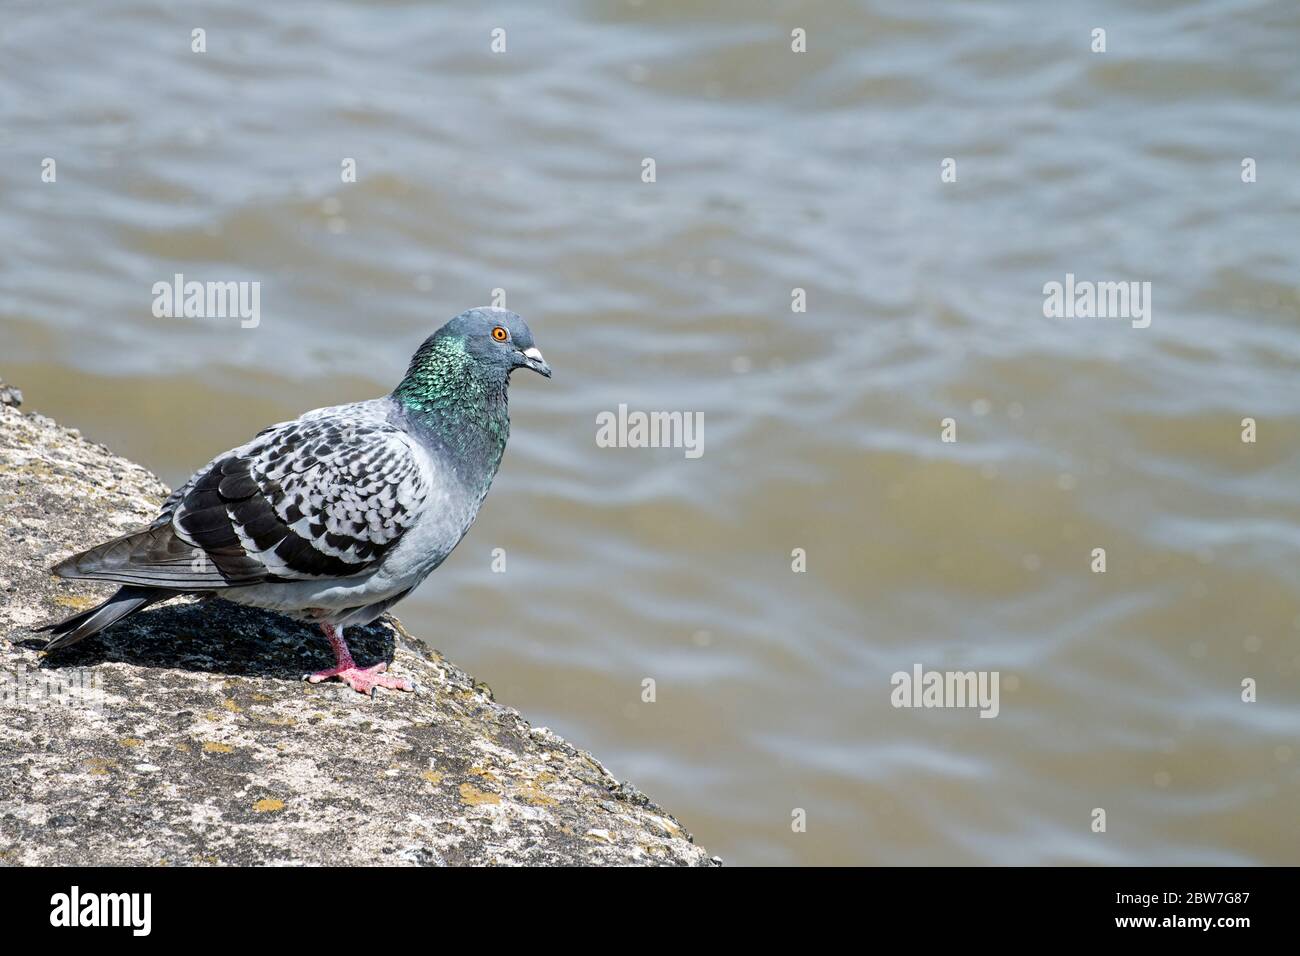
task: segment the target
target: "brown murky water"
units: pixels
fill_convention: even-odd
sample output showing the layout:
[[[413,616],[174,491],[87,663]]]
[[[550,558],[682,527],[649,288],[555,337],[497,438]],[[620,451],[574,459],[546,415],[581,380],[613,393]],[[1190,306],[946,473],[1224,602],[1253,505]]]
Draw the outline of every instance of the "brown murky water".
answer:
[[[411,626],[531,718],[568,736],[677,813],[703,844],[732,863],[1300,863],[1300,279],[1299,6],[1275,1],[1121,5],[673,2],[476,6],[350,3],[197,5],[125,2],[89,12],[34,2],[9,4],[0,27],[0,375],[24,388],[29,409],[52,415],[176,482],[210,455],[306,408],[377,395],[393,386],[415,344],[450,315],[501,290],[532,325],[556,378],[515,377],[511,447],[481,518],[459,550],[400,610]],[[1000,672],[1000,713],[891,707],[891,675],[915,666]],[[621,405],[703,413],[705,453],[596,446],[596,415]],[[261,282],[260,320],[155,318],[152,285],[180,272],[190,279]],[[1151,282],[1149,321],[1044,317],[1044,284],[1077,279]],[[807,30],[807,53],[790,51],[792,29]],[[207,53],[191,52],[192,28],[206,29]],[[1093,27],[1106,29],[1107,52],[1091,52]],[[1257,442],[1241,441],[1243,417],[1257,421]],[[490,52],[495,27],[506,29],[506,53]],[[351,157],[358,181],[341,183],[340,162]],[[1106,809],[1107,832],[1092,832],[1093,808]]]

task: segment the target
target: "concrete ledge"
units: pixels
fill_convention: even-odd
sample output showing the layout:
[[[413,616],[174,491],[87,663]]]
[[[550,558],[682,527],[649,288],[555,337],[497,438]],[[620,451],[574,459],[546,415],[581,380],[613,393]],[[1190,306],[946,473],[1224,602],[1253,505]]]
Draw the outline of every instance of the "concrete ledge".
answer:
[[[0,779],[0,865],[504,864],[708,864],[711,860],[676,820],[636,790],[615,780],[596,759],[495,701],[487,687],[416,641],[390,616],[348,636],[360,664],[391,658],[393,671],[420,684],[418,695],[384,693],[372,701],[338,684],[305,685],[301,675],[332,663],[320,634],[285,618],[221,602],[174,601],[145,612],[55,658],[45,659],[31,627],[97,603],[113,588],[55,579],[46,569],[68,553],[148,523],[167,490],[152,474],[48,419],[0,402]]]

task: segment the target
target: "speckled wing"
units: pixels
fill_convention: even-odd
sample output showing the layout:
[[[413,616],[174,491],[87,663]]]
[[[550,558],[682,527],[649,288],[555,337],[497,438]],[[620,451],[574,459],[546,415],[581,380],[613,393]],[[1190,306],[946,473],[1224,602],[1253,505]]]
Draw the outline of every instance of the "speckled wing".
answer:
[[[385,420],[359,420],[342,415],[309,417],[273,426],[245,445],[215,459],[169,497],[150,529],[115,540],[72,558],[55,570],[68,576],[89,577],[188,590],[216,589],[275,582],[347,578],[372,572],[419,516],[430,492],[429,478],[410,438]]]

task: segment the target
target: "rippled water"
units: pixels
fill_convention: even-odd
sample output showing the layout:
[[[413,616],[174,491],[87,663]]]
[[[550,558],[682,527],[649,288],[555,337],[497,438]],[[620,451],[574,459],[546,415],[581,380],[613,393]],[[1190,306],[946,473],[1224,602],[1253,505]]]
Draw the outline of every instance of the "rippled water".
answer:
[[[401,611],[409,625],[530,717],[568,736],[676,812],[704,846],[734,863],[1297,863],[1300,774],[1300,379],[1299,7],[1289,2],[994,4],[676,2],[458,5],[337,3],[217,4],[8,5],[0,29],[0,375],[24,388],[29,409],[50,414],[177,482],[208,456],[308,407],[373,396],[392,388],[414,346],[446,318],[504,288],[557,371],[553,381],[515,376],[512,440],[501,475],[471,536]],[[1001,714],[892,708],[889,676],[914,666],[1001,672]],[[194,280],[261,281],[261,323],[153,317],[151,286],[179,272]],[[595,416],[618,406],[703,412],[706,453],[596,447]],[[1065,278],[1152,282],[1152,323],[1043,317],[1043,285]],[[191,28],[207,30],[207,53],[191,53]],[[793,28],[807,30],[808,53],[789,51]],[[340,182],[342,158],[356,159],[358,182]],[[1091,53],[1093,27],[1107,30],[1107,53]],[[489,51],[493,28],[506,29],[507,53]],[[1258,442],[1240,441],[1244,417],[1258,421]],[[791,312],[791,289],[806,289],[807,313]],[[943,158],[957,160],[957,182],[939,181]],[[1089,570],[1095,547],[1107,549],[1107,573]],[[1244,677],[1258,681],[1258,702],[1241,702]],[[57,160],[57,182],[40,182],[43,158]],[[491,572],[492,549],[506,549],[507,573]],[[807,573],[791,572],[792,549],[806,549]],[[1256,160],[1258,182],[1242,183],[1242,158]],[[941,419],[956,420],[957,442],[940,441]],[[1096,807],[1107,810],[1107,833],[1089,829]],[[643,158],[656,160],[656,183],[641,182]],[[791,832],[794,808],[806,810],[807,833]]]

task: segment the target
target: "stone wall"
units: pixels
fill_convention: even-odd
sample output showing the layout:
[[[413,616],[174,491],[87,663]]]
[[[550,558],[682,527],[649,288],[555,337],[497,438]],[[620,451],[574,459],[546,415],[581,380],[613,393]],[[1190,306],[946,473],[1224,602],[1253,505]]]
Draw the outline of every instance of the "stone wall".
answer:
[[[0,446],[0,863],[22,865],[102,864],[167,865],[240,864],[709,864],[709,857],[673,817],[629,785],[618,783],[595,758],[494,700],[488,687],[414,640],[392,616],[348,633],[355,657],[363,665],[391,657],[391,671],[418,682],[418,694],[382,693],[372,700],[336,683],[308,685],[300,677],[333,661],[319,632],[281,617],[221,602],[178,600],[150,609],[47,660],[40,650],[45,640],[29,628],[98,603],[114,586],[58,580],[46,569],[68,554],[148,523],[167,490],[152,474],[42,416],[19,412],[21,394],[0,384]]]

